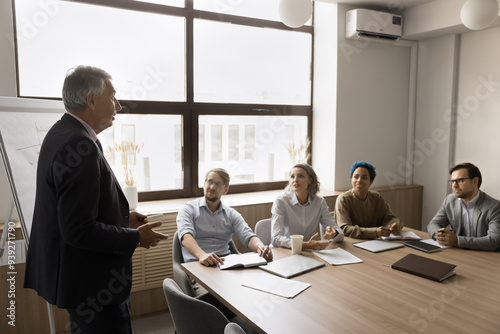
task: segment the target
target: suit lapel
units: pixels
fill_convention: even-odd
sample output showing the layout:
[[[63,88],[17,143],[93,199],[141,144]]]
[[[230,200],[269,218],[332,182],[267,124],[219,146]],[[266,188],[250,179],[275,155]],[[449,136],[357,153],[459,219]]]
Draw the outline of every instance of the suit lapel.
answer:
[[[106,167],[112,176],[119,194],[121,201],[128,203],[128,202],[118,181],[113,171],[104,155],[103,151],[99,147],[97,143],[92,138],[88,132],[82,124],[76,119],[72,115],[64,114],[61,119],[65,122],[69,122],[81,128],[82,133],[89,137],[95,143],[95,148],[98,152],[100,159],[103,160]]]
[[[477,233],[478,223],[480,218],[482,214],[482,207],[484,200],[484,194],[485,193],[481,192],[475,204],[475,207],[473,211],[474,213],[472,217],[471,218],[471,237],[477,237]]]
[[[118,190],[119,195],[122,201],[128,202],[125,196],[118,180],[117,180],[115,175],[112,169],[104,155],[102,151],[100,149],[99,152],[101,159],[103,159],[103,160],[115,183]],[[96,146],[97,148],[97,143]]]

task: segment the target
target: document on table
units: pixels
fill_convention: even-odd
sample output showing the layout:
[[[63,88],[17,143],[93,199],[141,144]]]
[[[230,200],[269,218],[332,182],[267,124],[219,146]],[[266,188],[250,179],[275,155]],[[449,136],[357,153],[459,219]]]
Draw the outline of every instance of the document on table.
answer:
[[[313,253],[327,262],[332,265],[341,265],[348,264],[364,262],[362,260],[341,248],[336,248],[334,249],[330,249],[318,251],[314,251]]]
[[[267,264],[267,262],[264,258],[259,256],[256,252],[248,252],[250,253],[235,254],[231,254],[224,257],[224,264],[219,264],[219,267],[221,270],[241,267],[248,268]]]
[[[258,290],[283,297],[288,298],[293,298],[300,293],[306,289],[311,286],[311,284],[284,278],[269,274],[263,273],[255,277],[250,281],[243,283],[242,286]]]
[[[420,241],[433,245],[437,246],[444,249],[444,248],[448,248],[451,246],[440,245],[436,240],[432,239],[425,239]]]
[[[420,238],[418,235],[411,231],[400,231],[400,234],[398,235],[392,234],[392,233],[388,236],[383,236],[382,239],[385,240],[421,240],[421,236]]]

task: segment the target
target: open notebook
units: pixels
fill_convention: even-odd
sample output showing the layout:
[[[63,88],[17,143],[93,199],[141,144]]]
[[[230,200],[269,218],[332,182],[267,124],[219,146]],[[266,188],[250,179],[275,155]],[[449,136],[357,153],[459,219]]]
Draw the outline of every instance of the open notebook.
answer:
[[[225,257],[224,264],[219,264],[219,268],[222,270],[227,269],[245,267],[243,268],[255,267],[260,265],[264,265],[268,262],[264,258],[260,257],[256,252],[248,252],[250,253],[235,254],[231,254]]]

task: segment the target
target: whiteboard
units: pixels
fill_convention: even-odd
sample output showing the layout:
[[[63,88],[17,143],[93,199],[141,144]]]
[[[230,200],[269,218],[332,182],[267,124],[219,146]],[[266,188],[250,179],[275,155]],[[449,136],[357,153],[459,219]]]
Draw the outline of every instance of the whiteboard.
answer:
[[[47,132],[56,121],[60,119],[65,110],[62,101],[15,98],[9,97],[0,97],[0,151],[6,174],[21,226],[26,245],[29,245],[29,237],[33,216],[36,187],[36,171],[41,144]]]

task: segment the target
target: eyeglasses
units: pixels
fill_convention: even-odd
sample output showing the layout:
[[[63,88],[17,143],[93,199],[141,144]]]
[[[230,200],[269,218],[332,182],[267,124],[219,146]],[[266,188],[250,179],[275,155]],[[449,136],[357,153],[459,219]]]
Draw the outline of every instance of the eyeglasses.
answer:
[[[224,186],[225,186],[225,184],[221,182],[215,182],[212,180],[207,180],[206,182],[208,186],[215,186],[216,188],[220,188]]]
[[[448,182],[452,187],[455,182],[459,185],[462,185],[463,184],[465,180],[470,179],[472,179],[468,177],[466,178],[460,178],[453,180],[449,180]]]

